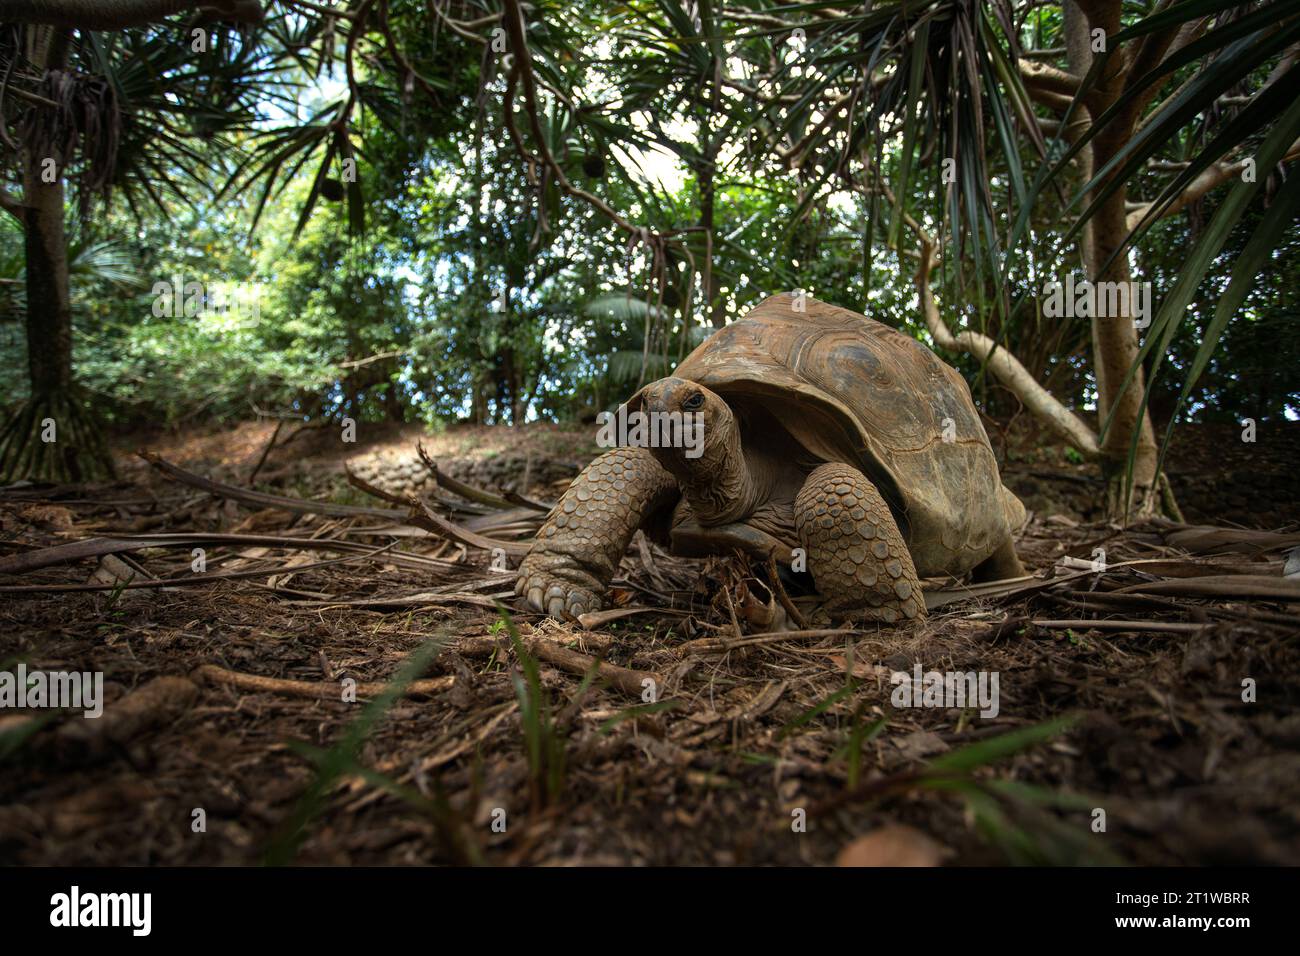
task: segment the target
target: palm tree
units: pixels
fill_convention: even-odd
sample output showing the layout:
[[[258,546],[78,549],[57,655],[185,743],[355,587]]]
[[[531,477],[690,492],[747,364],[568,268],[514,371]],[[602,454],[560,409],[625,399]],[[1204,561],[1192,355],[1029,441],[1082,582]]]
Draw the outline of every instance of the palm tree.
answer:
[[[65,225],[65,194],[72,183],[83,220],[93,199],[117,188],[133,206],[145,199],[163,206],[163,192],[182,197],[181,180],[197,181],[209,163],[192,145],[249,119],[249,93],[261,71],[256,45],[236,42],[237,35],[211,23],[208,14],[190,14],[173,28],[100,34],[93,31],[134,26],[201,4],[162,0],[104,5],[35,1],[12,4],[0,38],[0,71],[7,79],[0,107],[0,132],[11,149],[2,169],[6,181],[21,183],[21,197],[0,186],[0,205],[23,230],[26,323],[30,392],[0,430],[0,479],[76,480],[113,471],[102,432],[73,378],[70,267]],[[247,4],[223,2],[206,5],[226,16],[261,16]],[[219,32],[230,42],[216,42]]]

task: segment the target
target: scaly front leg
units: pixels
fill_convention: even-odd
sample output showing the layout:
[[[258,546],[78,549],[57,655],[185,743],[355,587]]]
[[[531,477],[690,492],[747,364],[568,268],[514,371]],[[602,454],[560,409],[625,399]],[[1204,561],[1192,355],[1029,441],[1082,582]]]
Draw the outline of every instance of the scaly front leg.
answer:
[[[602,607],[604,594],[635,531],[648,517],[676,500],[680,493],[673,477],[644,448],[621,447],[610,450],[593,461],[573,482],[547,518],[519,569],[516,593],[525,596],[531,606],[554,617],[573,617]]]
[[[874,485],[860,471],[843,463],[828,463],[812,471],[795,500],[795,521],[800,543],[807,551],[808,568],[820,593],[828,599],[826,609],[832,612],[848,611],[856,618],[893,624],[901,620],[923,618],[927,611],[914,563],[889,508]]]

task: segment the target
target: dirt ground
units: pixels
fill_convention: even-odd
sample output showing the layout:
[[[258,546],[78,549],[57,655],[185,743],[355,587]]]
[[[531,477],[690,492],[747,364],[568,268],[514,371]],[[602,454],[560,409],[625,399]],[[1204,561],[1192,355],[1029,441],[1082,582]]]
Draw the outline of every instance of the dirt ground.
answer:
[[[1017,453],[1014,437],[1000,447],[1007,482],[1033,510],[1018,546],[1034,580],[979,594],[934,581],[930,617],[912,627],[836,630],[817,623],[810,599],[791,596],[808,625],[799,628],[758,569],[737,558],[688,561],[635,541],[614,588],[614,611],[577,624],[551,622],[524,609],[497,555],[473,541],[523,542],[594,449],[591,429],[366,429],[354,445],[327,431],[281,429],[280,445],[261,460],[273,425],[124,437],[119,482],[95,487],[10,487],[0,498],[0,669],[103,671],[105,717],[0,715],[0,862],[27,864],[829,864],[837,861],[969,864],[1017,862],[1175,864],[1300,863],[1300,583],[1282,576],[1287,554],[1300,543],[1300,427],[1261,425],[1257,444],[1243,446],[1235,429],[1185,428],[1168,467],[1187,522],[1109,527],[1091,509],[1096,475],[1056,451]],[[997,675],[998,713],[983,717],[980,706],[899,707],[892,674],[913,669]],[[468,543],[409,524],[403,494],[416,490]],[[43,549],[109,537],[122,547],[72,558]],[[147,446],[178,471],[130,456],[133,447]],[[443,487],[415,453],[419,440],[445,480]]]

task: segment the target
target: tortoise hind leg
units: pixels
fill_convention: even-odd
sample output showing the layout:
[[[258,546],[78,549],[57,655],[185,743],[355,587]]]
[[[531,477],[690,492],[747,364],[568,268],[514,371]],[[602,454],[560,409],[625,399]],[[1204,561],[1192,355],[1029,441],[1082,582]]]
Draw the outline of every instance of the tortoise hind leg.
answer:
[[[679,494],[675,479],[642,447],[616,447],[598,457],[575,479],[542,525],[527,555],[520,564],[515,591],[533,607],[553,617],[575,617],[603,606],[603,592],[616,571],[634,532],[662,508],[676,500]]]
[[[889,623],[926,616],[921,586],[910,554],[888,506],[873,484],[859,471],[845,464],[833,463],[820,466],[809,475],[795,501],[795,523],[801,545],[806,549],[809,569],[820,593],[829,599],[827,610],[852,612],[854,617]]]
[[[976,566],[972,571],[972,582],[977,583],[989,582],[1025,576],[1027,572],[1018,557],[1010,534],[992,555]]]

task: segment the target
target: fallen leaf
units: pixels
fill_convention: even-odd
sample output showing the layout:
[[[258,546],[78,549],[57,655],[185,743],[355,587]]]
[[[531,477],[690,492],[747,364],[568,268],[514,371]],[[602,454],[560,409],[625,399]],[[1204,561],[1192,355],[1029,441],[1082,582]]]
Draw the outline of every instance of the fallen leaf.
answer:
[[[854,840],[841,850],[835,864],[842,867],[924,867],[939,866],[954,852],[915,828],[895,823],[876,829]]]

